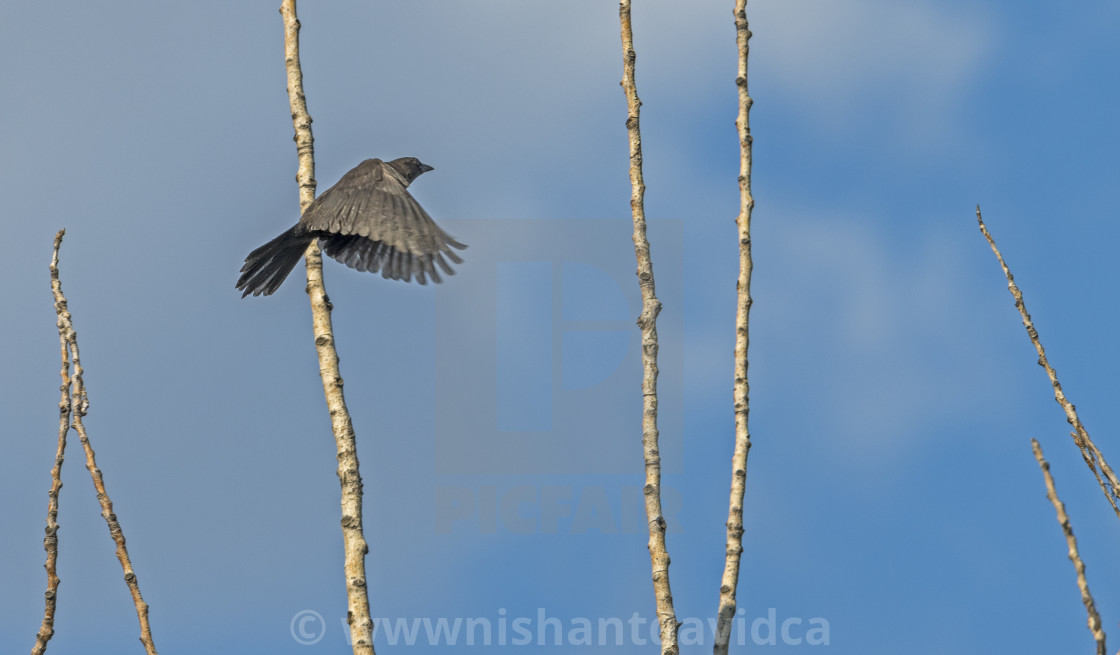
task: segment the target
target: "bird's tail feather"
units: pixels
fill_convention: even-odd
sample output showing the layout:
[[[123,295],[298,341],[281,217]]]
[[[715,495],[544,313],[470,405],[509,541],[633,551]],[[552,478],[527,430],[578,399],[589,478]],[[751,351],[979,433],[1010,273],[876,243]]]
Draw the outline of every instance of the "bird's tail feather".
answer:
[[[246,258],[236,288],[243,291],[243,297],[250,295],[270,295],[276,291],[299,261],[315,236],[306,232],[298,224],[252,252]]]

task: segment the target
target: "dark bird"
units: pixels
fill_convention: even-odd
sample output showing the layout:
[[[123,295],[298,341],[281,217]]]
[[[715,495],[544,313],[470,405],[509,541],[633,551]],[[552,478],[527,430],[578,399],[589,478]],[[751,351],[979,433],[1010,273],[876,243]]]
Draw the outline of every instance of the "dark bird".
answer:
[[[467,248],[440,229],[407,190],[416,177],[434,169],[411,156],[386,162],[376,159],[366,160],[350,171],[309,205],[297,224],[247,256],[236,287],[247,295],[269,295],[276,291],[302,257],[312,240],[319,239],[323,251],[332,258],[358,271],[381,272],[384,278],[408,281],[414,276],[420,284],[426,284],[428,276],[436,283],[442,282],[437,267],[449,275],[455,274],[444,257],[458,264],[463,260],[450,249]]]

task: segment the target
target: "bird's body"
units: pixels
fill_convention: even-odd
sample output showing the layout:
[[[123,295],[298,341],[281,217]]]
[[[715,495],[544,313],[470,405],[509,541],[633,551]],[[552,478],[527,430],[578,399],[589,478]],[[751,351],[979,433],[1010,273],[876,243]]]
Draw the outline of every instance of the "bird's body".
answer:
[[[319,239],[324,253],[358,271],[381,272],[384,278],[408,281],[414,276],[420,284],[426,284],[428,276],[436,283],[441,281],[437,266],[450,275],[454,273],[444,257],[456,263],[463,261],[452,250],[466,247],[441,230],[408,191],[408,187],[419,175],[433,169],[414,158],[408,157],[386,162],[376,159],[366,160],[350,171],[308,206],[296,225],[248,255],[236,286],[244,295],[270,295],[278,289],[314,239]]]

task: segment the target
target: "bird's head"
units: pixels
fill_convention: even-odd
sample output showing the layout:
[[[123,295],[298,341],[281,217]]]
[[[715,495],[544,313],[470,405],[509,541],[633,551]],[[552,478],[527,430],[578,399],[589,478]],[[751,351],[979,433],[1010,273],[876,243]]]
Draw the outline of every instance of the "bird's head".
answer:
[[[405,180],[407,184],[411,184],[414,180],[422,174],[429,171],[434,170],[433,167],[423,163],[418,159],[414,157],[406,157],[393,160],[387,163],[399,172]]]

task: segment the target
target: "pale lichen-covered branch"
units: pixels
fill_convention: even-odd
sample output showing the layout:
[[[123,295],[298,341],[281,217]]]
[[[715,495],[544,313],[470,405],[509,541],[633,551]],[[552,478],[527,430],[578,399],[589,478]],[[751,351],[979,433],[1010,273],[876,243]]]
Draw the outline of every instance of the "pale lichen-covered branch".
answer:
[[[317,242],[313,240],[306,253],[307,275],[307,290],[312,310],[313,330],[323,386],[337,449],[338,473],[341,489],[341,523],[344,545],[344,566],[348,603],[348,619],[353,653],[363,655],[374,655],[373,626],[368,597],[365,562],[368,546],[363,534],[362,489],[354,428],[345,401],[331,319],[331,305],[323,284],[322,257]],[[295,0],[284,0],[281,10],[284,25],[285,63],[287,74],[287,85],[299,162],[297,177],[300,190],[300,204],[301,212],[314,200],[315,192],[313,145],[311,122],[303,89],[299,52],[299,28]]]
[[[718,655],[727,654],[732,622],[736,612],[736,597],[742,548],[744,502],[748,455],[751,445],[748,427],[749,405],[748,362],[749,330],[749,315],[752,303],[750,288],[753,265],[751,250],[751,216],[754,204],[751,187],[752,141],[749,124],[749,113],[753,102],[748,93],[748,60],[750,32],[746,12],[747,0],[737,0],[734,12],[738,54],[736,85],[738,90],[738,115],[736,121],[740,151],[740,171],[739,175],[740,207],[737,219],[738,241],[740,257],[737,290],[736,330],[734,356],[733,404],[735,417],[735,436],[732,457],[732,471],[726,535],[725,562],[720,589],[714,652]]]
[[[658,442],[657,411],[658,346],[656,320],[662,305],[656,296],[653,270],[644,212],[645,184],[643,178],[639,111],[641,104],[637,94],[635,80],[635,60],[629,0],[621,0],[620,15],[624,70],[622,85],[627,100],[628,116],[626,121],[629,143],[632,218],[634,227],[633,236],[642,301],[642,310],[638,320],[641,336],[643,373],[642,389],[643,399],[642,438],[645,466],[644,494],[649,534],[648,550],[650,554],[657,615],[660,627],[661,653],[674,655],[679,652],[677,637],[679,624],[676,617],[669,580],[669,557],[666,546],[666,525],[661,506],[661,468]]]

